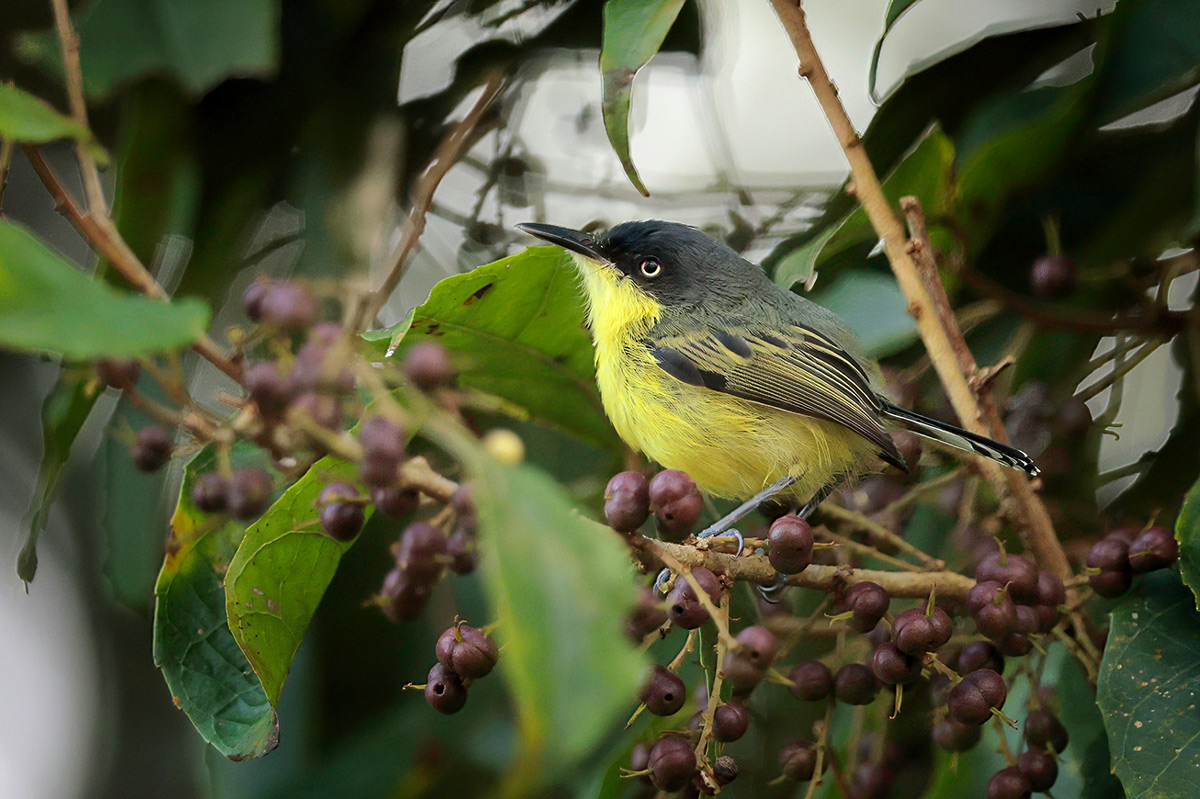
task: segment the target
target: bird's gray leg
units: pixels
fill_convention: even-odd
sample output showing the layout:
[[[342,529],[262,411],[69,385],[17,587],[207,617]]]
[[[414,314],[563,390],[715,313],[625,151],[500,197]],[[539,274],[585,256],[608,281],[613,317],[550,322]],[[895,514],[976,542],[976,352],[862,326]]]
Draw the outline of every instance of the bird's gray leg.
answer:
[[[844,477],[839,475],[823,487],[804,505],[795,511],[795,515],[806,520],[824,500],[828,498],[844,481]],[[777,575],[775,583],[770,586],[755,586],[763,600],[773,604],[777,603],[781,600],[780,593],[787,583],[787,578],[783,575]]]
[[[736,523],[757,509],[761,505],[797,483],[798,477],[790,475],[779,479],[739,506],[724,517],[697,535],[698,538],[705,538],[722,535]]]

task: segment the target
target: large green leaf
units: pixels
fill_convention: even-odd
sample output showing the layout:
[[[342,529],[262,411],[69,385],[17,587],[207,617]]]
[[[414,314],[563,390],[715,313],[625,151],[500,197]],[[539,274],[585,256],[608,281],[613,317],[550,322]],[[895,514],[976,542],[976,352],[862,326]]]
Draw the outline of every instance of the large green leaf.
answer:
[[[917,338],[916,324],[908,311],[908,305],[898,284],[892,275],[865,269],[843,272],[831,285],[811,294],[811,299],[836,313],[859,335],[868,354],[875,358],[881,358],[900,350]]]
[[[882,47],[893,26],[910,8],[916,4],[917,0],[890,0],[885,17],[885,26],[873,50],[869,71],[868,88],[870,95],[874,98],[877,94],[877,69]]]
[[[523,787],[553,782],[573,773],[632,706],[634,686],[638,685],[648,662],[622,635],[622,617],[637,595],[626,546],[605,528],[584,519],[573,509],[560,488],[545,475],[529,466],[507,467],[477,453],[469,459],[481,530],[482,565],[490,605],[499,624],[498,634],[503,644],[502,670],[510,686],[518,712],[522,748],[510,780]]]
[[[257,758],[271,751],[278,742],[278,718],[260,682],[230,632],[226,619],[223,576],[245,529],[240,522],[202,515],[190,501],[190,488],[199,475],[214,470],[214,451],[212,446],[199,453],[187,467],[176,511],[172,519],[172,539],[155,588],[154,639],[154,662],[162,671],[176,706],[183,710],[201,735],[222,754],[236,760]]]
[[[595,383],[592,345],[584,326],[581,291],[574,269],[558,247],[534,247],[508,258],[441,281],[434,288],[428,300],[392,331],[398,357],[416,342],[435,339],[453,354],[460,368],[458,385],[503,399],[509,410],[537,421],[550,424],[611,452],[619,447],[618,441],[604,414]],[[386,338],[377,333],[378,349],[384,350]]]
[[[73,139],[87,146],[93,157],[102,165],[108,162],[107,153],[96,141],[91,131],[85,126],[58,112],[45,102],[13,86],[0,83],[0,137],[18,143],[41,144],[62,139]]]
[[[1093,116],[1102,125],[1195,85],[1200,79],[1200,18],[1193,0],[1143,0],[1118,4],[1114,14],[1115,33],[1101,69],[1101,83]]]
[[[233,635],[258,676],[272,705],[277,705],[286,677],[313,615],[335,573],[341,557],[353,542],[339,542],[324,533],[319,524],[316,500],[321,490],[331,482],[356,482],[356,465],[328,457],[317,462],[275,502],[259,520],[249,527],[225,575],[225,608]]]
[[[203,303],[193,300],[162,302],[139,296],[124,295],[84,276],[22,227],[0,219],[0,346],[35,352],[58,354],[72,358],[126,357],[178,349],[196,340],[205,330],[210,313]]]
[[[1112,755],[1112,768],[1121,780],[1129,796],[1138,799],[1168,799],[1194,797],[1200,773],[1200,716],[1195,712],[1196,696],[1200,691],[1200,617],[1193,605],[1193,597],[1172,570],[1143,577],[1132,593],[1115,608],[1110,617],[1110,632],[1101,668],[1097,691]]]
[[[97,0],[75,20],[79,38],[85,90],[89,96],[102,100],[121,84],[152,74],[164,73],[176,79],[188,91],[198,96],[228,77],[268,77],[274,73],[279,59],[279,10],[277,0]],[[24,37],[19,49],[26,58],[61,66],[57,40],[50,32]]]
[[[603,37],[600,60],[603,84],[602,111],[608,138],[620,160],[628,178],[641,194],[650,196],[637,171],[630,156],[628,122],[633,81],[637,72],[657,53],[683,5],[683,0],[608,0],[603,7]]]
[[[45,528],[57,491],[58,483],[67,464],[72,446],[99,395],[99,386],[78,369],[64,369],[43,403],[41,414],[43,450],[34,496],[26,519],[29,529],[27,541],[18,559],[18,576],[27,583],[33,580],[37,566],[36,546],[39,535]]]
[[[1175,535],[1179,543],[1179,557],[1182,580],[1192,591],[1196,599],[1196,607],[1200,610],[1200,480],[1189,489],[1176,521]]]

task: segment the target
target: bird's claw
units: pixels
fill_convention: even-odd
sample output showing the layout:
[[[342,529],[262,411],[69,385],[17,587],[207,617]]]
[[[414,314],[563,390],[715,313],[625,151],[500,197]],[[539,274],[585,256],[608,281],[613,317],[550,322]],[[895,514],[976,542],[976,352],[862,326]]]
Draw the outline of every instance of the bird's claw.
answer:
[[[737,550],[734,557],[740,556],[743,552],[745,548],[745,537],[736,529],[717,530],[715,526],[703,531],[697,535],[697,539],[704,539],[718,537],[731,537],[736,539],[737,543]]]
[[[666,593],[662,591],[662,587],[670,578],[673,572],[668,568],[664,568],[658,574],[653,585],[653,590],[657,593]]]
[[[787,584],[787,578],[781,574],[777,574],[775,583],[770,586],[756,586],[756,589],[762,599],[767,602],[773,604],[780,602],[782,598],[781,594],[783,589]]]

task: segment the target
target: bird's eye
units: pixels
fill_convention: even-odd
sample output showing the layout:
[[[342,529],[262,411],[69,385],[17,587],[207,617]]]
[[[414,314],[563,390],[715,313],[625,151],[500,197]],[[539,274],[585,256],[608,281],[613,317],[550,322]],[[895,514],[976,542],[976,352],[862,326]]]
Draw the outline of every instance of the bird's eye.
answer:
[[[640,270],[643,275],[648,278],[655,278],[661,273],[662,267],[659,261],[654,258],[644,258],[640,264]]]

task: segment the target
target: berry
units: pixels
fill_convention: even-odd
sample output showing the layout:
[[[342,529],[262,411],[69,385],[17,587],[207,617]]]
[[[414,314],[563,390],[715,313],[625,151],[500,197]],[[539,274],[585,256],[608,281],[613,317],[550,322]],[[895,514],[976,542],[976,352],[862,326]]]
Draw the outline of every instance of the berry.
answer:
[[[320,524],[327,534],[339,541],[349,541],[356,537],[361,530],[364,523],[364,513],[362,507],[356,501],[360,496],[353,486],[343,482],[336,482],[324,487],[318,498]]]
[[[805,701],[819,701],[828,698],[833,691],[834,685],[832,671],[824,664],[817,660],[800,661],[791,671],[788,678],[792,681],[791,692],[796,698]]]
[[[944,610],[935,606],[929,616],[923,608],[915,608],[905,611],[896,617],[893,627],[893,639],[899,649],[906,654],[915,655],[933,651],[944,645],[950,638],[953,631],[952,622]]]
[[[345,365],[343,355],[328,344],[318,340],[309,340],[299,350],[293,363],[289,378],[297,390],[310,391],[322,393],[348,393],[353,390],[355,383],[353,375]]]
[[[446,630],[440,637],[436,645],[436,654],[439,661],[443,666],[466,679],[479,679],[491,672],[499,658],[499,650],[494,640],[488,635],[477,629],[461,623]]]
[[[296,398],[288,408],[287,413],[289,417],[293,414],[298,414],[310,419],[319,426],[328,430],[339,430],[342,423],[342,405],[338,398],[324,394],[320,394],[313,392],[305,392]]]
[[[983,559],[975,571],[975,579],[980,582],[994,581],[1006,586],[1014,602],[1024,604],[1035,602],[1037,593],[1037,570],[1033,562],[1022,556],[997,552]]]
[[[1032,642],[1027,635],[1019,633],[1013,633],[1000,639],[995,642],[997,649],[1004,655],[1008,657],[1023,657],[1031,651],[1032,647]]]
[[[397,470],[405,454],[405,434],[401,428],[380,416],[374,416],[364,423],[359,433],[359,441],[363,449],[363,456],[359,466],[360,478],[370,486],[391,486],[397,481]]]
[[[629,763],[629,770],[633,772],[642,772],[648,770],[650,751],[650,746],[644,742],[640,742],[634,746],[631,752]],[[651,784],[649,774],[640,774],[637,779],[647,785]]]
[[[630,639],[639,644],[646,636],[662,627],[668,620],[668,615],[661,599],[655,592],[643,586],[639,594],[639,602],[637,607],[626,621],[626,632]]]
[[[266,508],[270,500],[272,489],[271,479],[267,473],[256,469],[243,469],[234,473],[228,493],[228,512],[238,519],[248,520],[259,516]]]
[[[980,634],[992,639],[1001,638],[1013,632],[1017,624],[1016,607],[1002,584],[994,581],[977,582],[968,593],[965,602],[968,611],[975,621]]]
[[[1123,571],[1102,571],[1098,574],[1089,576],[1089,584],[1097,595],[1107,598],[1117,598],[1125,594],[1132,585],[1132,573],[1128,570]]]
[[[769,528],[768,540],[769,544],[768,555],[770,564],[780,573],[790,575],[801,573],[812,561],[814,540],[811,526],[805,520],[793,515],[787,515],[775,520]]]
[[[410,382],[422,391],[431,391],[447,384],[452,380],[454,373],[447,350],[442,345],[432,341],[422,341],[410,348],[404,356],[403,369]]]
[[[687,697],[687,690],[683,681],[676,675],[661,666],[655,665],[650,678],[644,685],[639,696],[640,701],[646,705],[648,711],[659,716],[670,716],[678,712],[683,706]]]
[[[917,468],[923,449],[923,443],[919,436],[909,431],[900,431],[892,434],[892,438],[902,459],[911,471]]]
[[[1037,632],[1039,625],[1039,620],[1038,615],[1032,606],[1024,605],[1015,606],[1017,622],[1015,631],[1019,634],[1028,636]]]
[[[305,287],[293,282],[276,283],[268,290],[258,306],[261,313],[261,321],[287,331],[300,331],[312,326],[316,320],[319,310],[317,301]]]
[[[447,715],[456,713],[463,708],[467,699],[467,688],[459,675],[448,669],[443,664],[437,663],[429,673],[425,689],[425,698],[429,705],[438,712]]]
[[[726,681],[730,684],[735,697],[745,697],[760,683],[765,676],[765,669],[760,668],[747,658],[732,652],[725,657],[722,663],[722,672]]]
[[[811,741],[797,741],[786,745],[780,750],[779,757],[780,768],[786,778],[799,782],[805,782],[811,780],[815,774],[817,757],[817,749]]]
[[[944,750],[950,752],[965,752],[975,747],[980,741],[982,734],[982,728],[978,725],[965,725],[951,717],[934,725],[932,729],[932,736],[934,743]]]
[[[1049,299],[1063,299],[1073,291],[1076,283],[1076,265],[1074,261],[1062,255],[1044,255],[1035,260],[1031,270],[1031,286],[1036,295]]]
[[[1149,528],[1143,532],[1130,544],[1128,558],[1134,572],[1144,573],[1169,567],[1178,558],[1178,543],[1170,530],[1164,527],[1158,526]]]
[[[369,488],[371,501],[381,513],[392,518],[403,518],[414,512],[420,504],[420,493],[417,489],[392,486],[373,486]]]
[[[1051,746],[1056,753],[1062,753],[1068,744],[1069,738],[1067,730],[1054,714],[1044,709],[1038,709],[1029,712],[1025,720],[1024,729],[1024,737],[1029,744],[1034,747],[1040,747]]]
[[[626,533],[635,532],[649,516],[649,483],[645,476],[637,472],[627,471],[616,475],[609,481],[604,494],[605,501],[604,512],[607,523],[617,532]]]
[[[696,756],[690,743],[685,739],[674,736],[667,736],[657,741],[651,750],[647,765],[651,772],[651,782],[660,790],[670,793],[678,791],[685,787],[691,779],[696,770]]]
[[[98,376],[102,382],[113,388],[123,390],[132,388],[137,384],[141,368],[139,362],[135,360],[104,359],[97,362],[96,367]]]
[[[1064,585],[1061,579],[1051,572],[1042,571],[1038,574],[1036,604],[1041,605],[1057,606],[1066,603],[1066,593]]]
[[[734,703],[727,703],[718,706],[714,712],[713,723],[713,736],[717,741],[726,743],[738,740],[744,735],[748,728],[750,720],[749,713],[742,705]]]
[[[1017,770],[1028,780],[1033,792],[1044,792],[1049,790],[1057,780],[1058,772],[1058,766],[1055,756],[1045,749],[1028,749],[1018,757]]]
[[[880,681],[888,685],[909,684],[916,681],[921,675],[922,665],[922,659],[903,653],[894,643],[886,642],[875,649],[872,660],[872,669]]]
[[[207,513],[220,513],[226,509],[228,502],[229,482],[219,474],[210,472],[201,475],[193,485],[190,494],[192,502],[198,510]]]
[[[699,600],[690,583],[680,575],[667,598],[668,614],[671,621],[683,629],[694,629],[699,627],[709,618],[709,614]],[[714,604],[719,602],[721,589],[719,580],[709,569],[697,567],[691,570],[692,576],[706,593]]]
[[[396,557],[397,566],[417,579],[429,582],[433,582],[441,572],[442,564],[439,558],[446,553],[446,538],[440,529],[426,522],[418,522],[409,526],[401,536]]]
[[[1016,767],[1009,767],[996,772],[989,780],[986,791],[986,799],[1022,799],[1031,796],[1031,787],[1029,782]]]
[[[131,456],[135,466],[141,471],[150,472],[156,471],[164,466],[170,460],[172,449],[172,442],[169,434],[165,429],[157,425],[149,425],[138,430],[131,452]]]
[[[1090,568],[1097,568],[1102,571],[1117,572],[1127,572],[1131,571],[1129,556],[1130,547],[1128,542],[1115,536],[1110,535],[1093,545],[1087,557],[1086,565]]]
[[[385,576],[379,597],[379,606],[383,613],[394,622],[400,623],[414,620],[419,617],[427,602],[432,588],[429,583],[398,568],[394,568]]]
[[[729,755],[721,755],[715,760],[713,768],[713,776],[720,785],[727,785],[737,778],[739,774],[739,767],[735,760]]]
[[[473,534],[476,530],[477,524],[477,512],[471,494],[470,484],[461,484],[456,488],[451,497],[450,502],[457,518],[457,528],[464,532]]]
[[[855,771],[852,783],[849,788],[848,799],[886,799],[890,796],[896,775],[894,769],[885,764],[868,762],[859,766]]]
[[[650,511],[654,513],[661,530],[675,538],[681,539],[690,533],[703,512],[703,498],[693,479],[684,472],[677,470],[665,470],[655,475],[649,484]]]
[[[957,666],[960,673],[964,675],[985,668],[1000,674],[1004,672],[1004,657],[998,650],[994,644],[987,642],[974,642],[965,646],[959,656]]]
[[[765,627],[756,625],[743,629],[735,638],[743,647],[734,653],[739,657],[746,659],[759,669],[766,670],[773,662],[778,646],[775,635]]]
[[[477,566],[476,547],[474,537],[462,532],[456,532],[448,539],[446,547],[446,554],[451,560],[449,566],[452,571],[460,575],[465,575],[474,572]]]
[[[244,383],[250,398],[258,408],[259,414],[265,418],[276,419],[281,417],[295,395],[295,388],[290,379],[280,372],[276,364],[271,362],[259,362],[249,367],[245,372]]]
[[[873,582],[865,581],[852,585],[841,600],[840,609],[853,614],[848,623],[851,628],[860,633],[867,633],[873,630],[888,610],[890,597],[885,589]]]
[[[243,307],[248,317],[255,322],[260,322],[262,318],[262,307],[263,301],[271,289],[270,281],[258,280],[251,284],[245,291],[242,298]]]
[[[875,675],[869,667],[861,664],[846,664],[839,669],[834,679],[834,694],[839,701],[852,705],[866,705],[873,701],[879,689],[879,684]]]
[[[970,673],[951,690],[949,697],[949,713],[951,717],[963,724],[981,725],[991,718],[991,711],[1002,707],[1007,697],[1007,687],[999,674],[989,669],[981,669]]]

